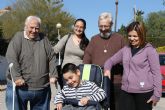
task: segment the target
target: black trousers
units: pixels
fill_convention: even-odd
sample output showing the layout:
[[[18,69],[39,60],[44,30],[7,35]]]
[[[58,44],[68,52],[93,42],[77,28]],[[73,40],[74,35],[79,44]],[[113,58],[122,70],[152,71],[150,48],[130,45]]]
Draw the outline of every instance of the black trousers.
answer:
[[[149,100],[153,93],[153,90],[152,92],[142,93],[130,93],[123,91],[121,91],[119,103],[119,110],[152,110],[152,103],[147,103],[148,99]]]
[[[109,85],[111,85],[110,92],[110,110],[119,110],[119,99],[121,92],[121,84],[120,83],[116,84],[112,83]]]

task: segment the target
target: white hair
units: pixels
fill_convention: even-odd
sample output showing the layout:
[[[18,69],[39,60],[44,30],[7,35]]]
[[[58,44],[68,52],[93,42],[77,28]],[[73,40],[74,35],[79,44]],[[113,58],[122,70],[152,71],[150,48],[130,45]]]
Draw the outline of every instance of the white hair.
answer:
[[[28,16],[25,21],[25,26],[27,26],[31,20],[35,20],[34,19],[38,21],[39,25],[41,25],[41,19],[39,17],[35,16]]]
[[[105,12],[101,13],[99,17],[99,21],[102,20],[106,19],[110,21],[110,23],[114,23],[113,22],[112,14],[108,12]]]

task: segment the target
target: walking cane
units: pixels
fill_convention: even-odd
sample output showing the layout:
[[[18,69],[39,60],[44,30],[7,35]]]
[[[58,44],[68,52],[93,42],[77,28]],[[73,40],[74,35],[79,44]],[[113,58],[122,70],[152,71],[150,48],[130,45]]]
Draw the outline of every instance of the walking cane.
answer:
[[[12,81],[13,91],[12,89],[13,94],[13,98],[12,103],[13,103],[12,108],[12,110],[14,110],[15,104],[15,92],[16,84],[14,82],[12,72],[13,63],[10,63],[9,66],[10,73]]]

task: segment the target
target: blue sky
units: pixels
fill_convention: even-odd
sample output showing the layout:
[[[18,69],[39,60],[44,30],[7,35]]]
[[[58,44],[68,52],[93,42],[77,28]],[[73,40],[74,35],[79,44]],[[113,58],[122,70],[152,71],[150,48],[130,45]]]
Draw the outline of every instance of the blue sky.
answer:
[[[99,33],[98,26],[98,17],[100,13],[107,11],[107,12],[111,12],[113,16],[114,19],[115,17],[115,0],[63,0],[64,5],[63,10],[70,12],[71,14],[77,18],[82,18],[86,20],[87,24],[86,34],[88,38],[90,38],[95,34]],[[124,25],[128,25],[133,18],[133,7],[137,6],[136,7],[136,9],[143,10],[144,12],[144,18],[146,18],[149,12],[157,12],[163,10],[165,10],[165,6],[163,6],[163,0],[117,0],[119,1],[118,8],[119,6],[118,12],[117,29],[123,24]],[[2,9],[6,6],[10,5],[15,0],[0,0],[0,9]],[[114,30],[114,27],[111,29]]]

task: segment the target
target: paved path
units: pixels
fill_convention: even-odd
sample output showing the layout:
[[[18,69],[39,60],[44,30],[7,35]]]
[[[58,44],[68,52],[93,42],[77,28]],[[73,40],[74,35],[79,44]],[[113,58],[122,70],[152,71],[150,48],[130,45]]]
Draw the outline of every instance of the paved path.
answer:
[[[6,91],[4,90],[2,91],[0,91],[0,110],[7,110],[5,103],[5,95]],[[52,98],[56,95],[56,91],[58,90],[56,90],[54,85],[51,85],[52,92],[52,96],[50,106],[50,110],[54,110],[55,106],[53,103],[53,99],[55,98]],[[0,87],[1,88],[6,88],[4,86],[2,87]]]
[[[0,91],[0,110],[7,110],[5,104],[5,91],[1,92],[3,91]]]
[[[165,110],[165,97],[161,98],[157,105],[157,106],[154,107],[153,110]]]
[[[0,110],[7,110],[5,104],[5,91],[0,91]],[[153,110],[165,110],[165,96],[163,99],[162,97],[159,103],[158,103],[156,107],[153,108]],[[54,110],[55,106],[53,103],[53,98],[55,95],[57,90],[56,90],[54,85],[51,85],[52,91],[52,95],[53,93],[50,106],[51,110]]]

